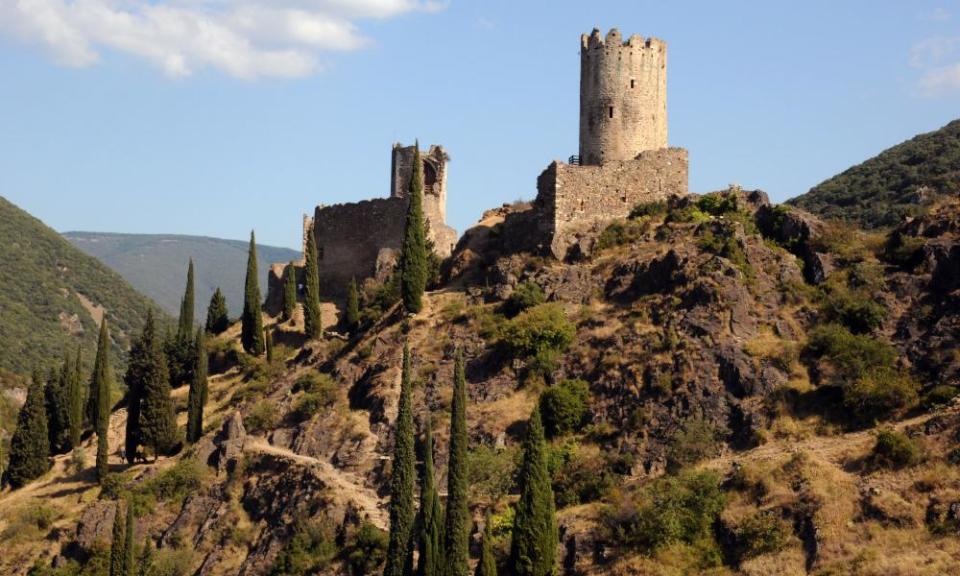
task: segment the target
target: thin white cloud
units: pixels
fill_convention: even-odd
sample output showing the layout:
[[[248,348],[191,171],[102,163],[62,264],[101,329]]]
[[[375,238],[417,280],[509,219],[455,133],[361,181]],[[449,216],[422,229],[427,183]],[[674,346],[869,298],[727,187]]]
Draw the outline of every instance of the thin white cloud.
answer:
[[[940,96],[960,91],[960,36],[949,37],[941,36],[936,36],[924,40],[916,44],[911,51],[909,63],[912,67],[921,71],[917,86],[920,94],[929,97]]]
[[[356,21],[364,19],[386,19],[417,11],[430,12],[442,9],[445,4],[432,0],[45,0],[0,0],[0,33],[42,48],[61,64],[74,67],[86,67],[97,63],[104,48],[130,54],[150,62],[171,77],[189,76],[199,70],[213,68],[241,79],[302,77],[314,73],[321,68],[322,53],[359,50],[373,43],[359,31]]]

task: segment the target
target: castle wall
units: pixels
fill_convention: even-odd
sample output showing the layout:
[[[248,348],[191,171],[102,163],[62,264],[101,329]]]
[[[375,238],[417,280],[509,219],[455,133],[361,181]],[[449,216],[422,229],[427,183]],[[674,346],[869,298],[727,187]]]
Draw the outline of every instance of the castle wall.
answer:
[[[423,207],[425,219],[429,225],[428,236],[434,243],[435,251],[442,257],[449,256],[458,238],[455,230],[446,225],[447,173],[447,164],[449,157],[441,146],[431,145],[428,151],[420,154],[423,165],[422,175],[424,180]],[[406,198],[412,173],[415,147],[394,144],[392,152],[390,198]]]
[[[625,43],[616,29],[611,30],[604,39],[596,28],[589,36],[585,34],[581,37],[580,139],[579,151],[581,164],[596,165],[611,161],[626,161],[634,158],[643,151],[668,147],[667,132],[666,79],[667,46],[665,42],[652,38],[645,40],[640,35],[633,35]]]
[[[685,195],[688,191],[688,153],[683,148],[666,148],[643,152],[634,159],[626,161],[609,161],[599,166],[594,165],[582,166],[554,162],[538,177],[538,194],[535,205],[539,213],[538,222],[539,231],[555,257],[564,259],[569,248],[576,240],[576,232],[592,226],[628,216],[633,207],[640,203],[664,199],[673,195]]]

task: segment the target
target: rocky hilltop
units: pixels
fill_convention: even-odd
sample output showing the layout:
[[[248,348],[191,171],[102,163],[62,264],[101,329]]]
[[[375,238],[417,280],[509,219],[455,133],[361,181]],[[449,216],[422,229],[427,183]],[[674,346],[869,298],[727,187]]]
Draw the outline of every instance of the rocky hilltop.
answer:
[[[376,574],[382,570],[388,521],[386,511],[403,345],[412,348],[414,416],[420,430],[428,418],[435,433],[438,486],[445,486],[453,362],[458,348],[466,359],[473,563],[486,521],[501,563],[509,546],[519,445],[531,410],[540,402],[549,437],[549,461],[559,525],[558,574],[960,574],[960,412],[953,399],[960,390],[960,202],[944,199],[886,234],[822,220],[798,208],[772,205],[762,191],[729,190],[637,205],[629,217],[582,236],[567,262],[524,251],[527,204],[491,210],[460,241],[418,315],[407,317],[394,302],[389,284],[368,282],[361,296],[361,326],[349,334],[340,332],[332,305],[325,308],[328,338],[306,342],[299,313],[289,322],[263,317],[277,344],[272,363],[241,353],[237,325],[208,344],[212,377],[202,440],[175,456],[125,467],[113,453],[114,476],[101,488],[67,456],[58,457],[52,472],[25,488],[0,495],[0,572],[7,574],[100,574],[108,562],[113,517],[121,498],[136,507],[135,539],[153,552],[156,574]],[[126,413],[114,412],[111,433],[119,446]],[[174,391],[181,425],[185,422],[186,389]],[[89,462],[95,449],[88,439],[84,447]]]

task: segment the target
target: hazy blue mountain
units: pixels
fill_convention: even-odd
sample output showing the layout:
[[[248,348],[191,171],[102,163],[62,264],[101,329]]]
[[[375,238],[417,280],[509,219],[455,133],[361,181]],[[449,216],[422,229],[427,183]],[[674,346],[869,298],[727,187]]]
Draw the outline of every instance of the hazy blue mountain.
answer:
[[[196,318],[198,322],[204,321],[209,300],[218,285],[225,295],[231,317],[238,317],[242,308],[248,241],[181,235],[126,234],[83,232],[68,232],[63,235],[77,247],[98,259],[117,272],[136,288],[156,301],[169,313],[177,316],[185,284],[188,260],[194,258],[196,281]],[[261,293],[265,298],[267,273],[270,263],[296,260],[301,257],[300,252],[286,248],[258,245],[258,250]]]

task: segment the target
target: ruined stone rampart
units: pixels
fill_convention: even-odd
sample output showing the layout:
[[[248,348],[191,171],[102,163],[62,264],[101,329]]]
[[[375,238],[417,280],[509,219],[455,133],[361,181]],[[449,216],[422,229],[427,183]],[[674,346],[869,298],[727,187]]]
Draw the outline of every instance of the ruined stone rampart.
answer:
[[[568,249],[575,241],[577,232],[597,224],[628,216],[633,207],[638,204],[666,198],[673,195],[685,195],[688,191],[688,152],[681,148],[667,148],[643,152],[633,160],[607,162],[600,166],[586,166],[570,165],[555,161],[538,177],[538,195],[534,206],[538,213],[538,229],[553,255],[561,259],[567,256]]]

